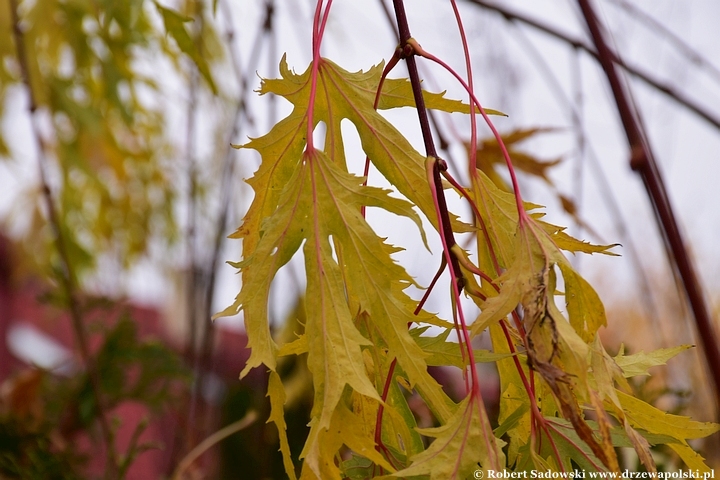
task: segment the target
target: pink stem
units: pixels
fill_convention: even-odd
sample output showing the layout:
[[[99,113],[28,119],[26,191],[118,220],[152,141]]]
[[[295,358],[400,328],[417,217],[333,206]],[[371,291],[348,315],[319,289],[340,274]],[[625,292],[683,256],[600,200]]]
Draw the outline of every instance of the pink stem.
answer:
[[[326,6],[323,14],[322,10],[323,0],[318,0],[314,17],[313,26],[313,60],[311,74],[311,88],[308,103],[307,120],[308,124],[307,129],[307,150],[312,151],[314,147],[313,133],[314,127],[314,106],[317,93],[317,78],[321,60],[320,53],[320,48],[330,9],[332,4],[332,0],[328,0],[327,6]]]
[[[455,15],[462,43],[466,66],[468,91],[469,95],[471,131],[470,160],[470,174],[474,176],[475,170],[474,165],[477,149],[477,129],[475,111],[475,105],[473,101],[474,95],[474,86],[471,63],[468,44],[461,17],[458,10],[457,5],[455,0],[451,0],[453,11]]]
[[[516,204],[519,218],[521,223],[529,220],[522,203],[522,198],[519,186],[513,165],[506,147],[499,133],[472,91],[465,81],[448,65],[443,61],[426,51],[412,39],[407,43],[411,44],[416,54],[435,62],[439,64],[455,77],[466,90],[478,108],[485,121],[499,145],[508,169],[515,194]]]
[[[388,63],[383,70],[379,84],[377,88],[373,106],[374,110],[377,110],[384,82],[387,75],[397,64],[400,58],[399,51],[397,48],[396,50]],[[367,178],[369,174],[370,164],[370,160],[368,156],[366,156],[364,170],[365,181],[363,182],[363,186],[367,186]],[[361,205],[361,214],[365,219],[366,213],[366,205]]]

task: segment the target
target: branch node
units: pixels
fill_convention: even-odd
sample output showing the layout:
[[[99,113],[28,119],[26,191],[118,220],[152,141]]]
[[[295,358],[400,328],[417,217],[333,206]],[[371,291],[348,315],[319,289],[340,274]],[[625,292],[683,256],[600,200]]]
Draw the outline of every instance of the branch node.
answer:
[[[413,39],[409,39],[402,48],[400,52],[400,57],[401,59],[405,59],[414,55],[415,54],[415,50],[411,42],[412,42]]]
[[[636,145],[631,150],[630,162],[630,166],[633,171],[640,171],[646,168],[648,164],[648,160],[644,147]]]

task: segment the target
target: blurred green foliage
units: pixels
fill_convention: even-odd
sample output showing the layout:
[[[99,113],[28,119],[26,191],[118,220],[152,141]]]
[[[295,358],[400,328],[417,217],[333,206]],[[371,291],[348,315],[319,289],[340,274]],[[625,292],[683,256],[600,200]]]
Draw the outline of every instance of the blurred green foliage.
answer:
[[[162,2],[135,0],[0,0],[0,121],[15,123],[26,138],[6,138],[9,129],[0,130],[0,160],[26,171],[44,170],[58,217],[54,226],[44,203],[44,185],[33,179],[14,200],[9,217],[0,219],[2,229],[10,226],[23,253],[14,258],[14,268],[28,269],[44,283],[70,276],[70,285],[88,288],[87,278],[103,274],[104,259],[117,268],[115,275],[137,264],[153,244],[165,250],[178,239],[178,212],[186,207],[182,205],[186,154],[177,144],[178,134],[171,129],[177,92],[168,92],[168,83],[177,82],[184,95],[186,86],[218,95],[212,69],[223,53],[209,6],[201,1]],[[83,369],[69,378],[32,368],[5,382],[0,413],[0,478],[83,478],[88,453],[72,441],[81,434],[103,443],[97,430],[100,411],[89,374]],[[144,404],[152,418],[186,403],[192,377],[186,359],[157,340],[140,339],[135,319],[87,312],[81,309],[82,323],[100,331],[102,347],[92,355],[104,408],[115,430],[124,420],[112,418],[112,410],[127,401]],[[149,419],[137,423],[129,450],[120,452],[114,471],[122,478],[138,453],[155,446],[138,443],[138,437],[148,425]],[[59,280],[44,298],[70,312],[80,296]],[[54,237],[59,233],[66,250],[62,259]],[[108,312],[116,312],[117,302],[110,300]],[[191,80],[196,70],[203,82]]]
[[[202,21],[206,9],[202,2],[184,1],[178,11],[149,1],[25,0],[16,6],[27,63],[27,72],[37,109],[33,114],[42,126],[43,155],[52,162],[47,168],[55,193],[61,228],[73,266],[79,276],[91,269],[102,255],[110,255],[126,268],[144,253],[152,240],[167,244],[177,239],[176,216],[177,182],[173,175],[179,168],[178,153],[167,130],[166,85],[158,84],[159,72],[165,68],[174,69],[179,80],[196,67],[214,95],[217,91],[210,64],[220,57],[220,46],[211,22]],[[11,8],[16,1],[0,0],[0,110],[11,96],[23,99],[22,68],[13,31]],[[31,186],[14,214],[30,225],[24,233],[24,240],[37,265],[46,265],[50,253],[46,219],[40,207],[41,190]],[[0,131],[0,156],[32,164],[36,162],[31,148],[11,152],[7,140]]]
[[[80,372],[67,379],[39,369],[25,370],[6,384],[0,411],[0,478],[64,479],[83,478],[83,469],[88,460],[78,448],[76,441],[78,434],[95,435],[93,428],[99,414],[86,372]],[[96,355],[102,394],[107,403],[105,407],[111,409],[128,400],[147,406],[150,417],[157,417],[177,405],[191,378],[190,372],[178,354],[158,341],[138,339],[136,323],[125,315],[105,335],[103,344]],[[127,470],[136,455],[149,448],[157,448],[159,445],[134,443],[124,455],[119,471]],[[149,423],[147,418],[132,426],[135,430],[135,437],[139,436]],[[117,419],[116,427],[128,419]]]

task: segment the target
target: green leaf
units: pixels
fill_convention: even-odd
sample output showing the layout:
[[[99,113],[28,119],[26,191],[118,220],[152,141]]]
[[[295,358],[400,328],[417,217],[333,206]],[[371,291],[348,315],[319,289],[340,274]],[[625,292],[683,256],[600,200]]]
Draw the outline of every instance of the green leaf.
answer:
[[[329,320],[330,308],[340,308],[338,322],[346,326],[336,331],[353,332],[348,323],[357,312],[349,312],[346,298],[359,302],[406,373],[410,381],[426,399],[439,419],[451,416],[452,404],[435,380],[427,373],[424,354],[407,333],[407,323],[432,319],[426,314],[413,316],[414,303],[403,291],[413,280],[390,257],[397,249],[384,244],[370,228],[359,213],[361,206],[376,206],[411,219],[421,228],[420,219],[408,202],[390,197],[385,190],[362,186],[362,180],[347,173],[340,126],[341,118],[348,118],[356,124],[366,149],[381,170],[397,180],[397,188],[431,214],[434,210],[423,168],[424,160],[390,124],[372,108],[373,91],[379,79],[380,69],[350,74],[327,60],[321,61],[314,119],[327,123],[326,153],[316,151],[304,154],[307,104],[309,97],[309,70],[302,75],[291,73],[283,59],[280,80],[264,80],[260,94],[271,92],[285,97],[296,105],[293,112],[263,137],[251,141],[244,147],[258,149],[263,159],[260,168],[249,182],[255,191],[255,198],[241,227],[233,237],[243,239],[244,261],[239,264],[243,274],[243,287],[235,303],[220,315],[233,314],[243,310],[252,353],[243,373],[263,363],[273,370],[277,351],[266,322],[269,287],[278,269],[288,261],[304,241],[309,298],[327,298],[327,310],[317,309],[308,313],[309,362],[314,375],[320,375],[319,364],[314,362],[313,349],[323,345],[325,330],[316,328],[318,318]],[[358,350],[351,344],[365,344],[351,332],[344,349],[349,363],[344,361],[332,370],[358,365]],[[354,379],[353,386],[360,389],[360,372],[358,368],[355,373],[338,377]],[[316,285],[318,277],[330,282],[322,289]],[[339,384],[334,384],[332,399],[338,399]],[[348,294],[338,289],[343,281]]]
[[[372,108],[383,65],[376,65],[366,72],[349,73],[328,59],[322,59],[319,68],[319,79],[314,114],[314,122],[326,122],[327,128],[325,144],[330,146],[327,153],[336,162],[345,162],[340,124],[345,117],[354,124],[360,137],[363,149],[374,165],[395,188],[422,211],[431,222],[436,225],[434,206],[428,188],[424,165],[426,160],[393,125]],[[296,117],[295,113],[305,112],[310,90],[310,67],[301,76],[290,71],[283,56],[280,66],[281,79],[273,80],[264,79],[260,89],[260,94],[273,93],[284,97],[296,106],[289,118],[304,119],[302,114]],[[453,217],[454,228],[459,231],[473,231],[472,227],[459,222]],[[304,135],[305,131],[300,131],[298,135]]]
[[[620,256],[614,252],[608,251],[620,244],[602,245],[595,245],[585,241],[578,240],[572,237],[565,232],[565,228],[543,222],[539,222],[543,227],[552,237],[554,243],[561,249],[573,253],[581,252],[589,254],[598,253],[610,256]]]
[[[696,470],[703,474],[707,473],[714,472],[705,462],[705,459],[697,452],[687,444],[669,443],[668,446],[679,455],[689,470]]]
[[[378,109],[388,109],[402,107],[415,107],[415,102],[411,84],[409,79],[385,79],[381,95],[378,104]],[[434,93],[423,90],[423,98],[427,108],[432,109],[439,110],[450,113],[461,113],[470,114],[470,108],[467,103],[457,100],[453,100],[445,98],[445,91],[440,93]],[[508,116],[496,110],[484,108],[485,113],[491,115]],[[374,96],[375,91],[371,92]]]
[[[580,438],[570,422],[559,418],[545,418],[549,426],[550,435],[553,443],[560,453],[563,464],[566,471],[573,470],[571,461],[586,471],[607,471],[602,462]],[[542,441],[542,448],[540,455],[545,457],[552,456],[552,445],[546,436]]]
[[[387,416],[383,422],[382,440],[385,445],[394,446],[404,454],[405,460],[410,457],[424,451],[424,445],[422,439],[417,431],[417,425],[415,417],[397,381],[392,381],[390,387],[387,400],[388,409],[386,411]],[[402,374],[402,372],[397,372],[396,377]]]
[[[286,473],[290,479],[295,480],[295,471],[291,456],[286,429],[286,425],[284,417],[284,406],[286,399],[285,391],[280,378],[276,372],[271,371],[269,377],[267,395],[270,399],[271,411],[267,422],[274,422],[278,430],[280,444],[280,448]]]
[[[415,328],[410,330],[410,334],[428,356],[425,360],[429,366],[454,366],[463,369],[467,366],[467,360],[463,355],[457,342],[446,341],[452,329],[446,329],[438,335],[433,337],[421,336],[430,326],[425,327]],[[474,350],[474,355],[476,363],[483,363],[494,362],[512,356],[511,354],[500,354],[485,350]]]
[[[376,468],[375,464],[370,460],[364,457],[357,455],[353,455],[350,459],[343,461],[341,465],[341,469],[344,477],[350,480],[365,480],[369,478],[373,478]]]
[[[614,359],[618,366],[622,369],[623,374],[626,378],[637,376],[650,376],[648,371],[651,367],[663,365],[669,360],[683,351],[694,347],[694,345],[681,345],[676,347],[658,349],[648,353],[641,351],[635,354],[629,355],[624,355],[624,346],[621,346],[620,350]]]
[[[431,479],[464,479],[471,475],[479,463],[485,468],[500,470],[505,466],[505,458],[501,448],[502,441],[495,438],[480,405],[482,400],[470,394],[459,405],[452,419],[440,427],[418,430],[421,434],[435,438],[432,444],[423,452],[412,458],[411,466],[394,474],[394,476],[403,477],[415,475],[429,475]]]
[[[205,58],[197,47],[190,34],[185,27],[185,23],[193,21],[193,18],[185,16],[171,9],[162,6],[157,1],[153,1],[156,7],[163,19],[164,25],[167,32],[175,41],[182,52],[192,59],[199,71],[210,87],[213,93],[217,95],[218,91],[214,81],[208,64]]]
[[[720,425],[709,422],[699,422],[686,417],[666,413],[641,400],[618,390],[617,394],[628,417],[634,425],[649,432],[669,436],[677,439],[679,443],[686,444],[686,439],[693,439],[702,438],[720,431]]]
[[[279,356],[296,355],[300,355],[304,353],[307,353],[309,348],[306,334],[302,334],[295,340],[291,342],[285,344],[278,350],[277,355]]]
[[[598,295],[589,283],[573,269],[567,261],[560,261],[558,265],[562,273],[565,284],[565,300],[570,322],[577,333],[582,337],[585,342],[590,342],[599,328],[607,325],[607,321],[604,306]]]
[[[328,429],[319,428],[314,418],[310,424],[311,429],[305,448],[299,457],[307,459],[303,468],[310,468],[314,474],[323,479],[328,478],[340,478],[340,470],[335,464],[334,453],[344,444],[358,455],[367,458],[387,471],[394,472],[395,470],[388,462],[375,448],[372,436],[368,437],[367,433],[367,425],[357,416],[341,403],[339,407],[335,410]]]
[[[525,403],[519,405],[517,409],[509,415],[503,420],[502,424],[497,427],[494,431],[496,437],[500,438],[504,435],[510,430],[515,429],[519,424],[523,417],[525,417],[529,410],[529,404]]]
[[[508,465],[514,465],[517,459],[520,447],[528,442],[531,429],[530,399],[522,387],[522,381],[513,358],[507,358],[497,362],[497,366],[501,384],[500,410],[498,420],[503,431],[507,433],[509,440],[507,457]],[[495,352],[509,354],[510,350],[499,324],[490,325],[489,331]],[[520,365],[527,377],[528,371],[524,361]],[[500,437],[500,431],[496,434]],[[519,418],[515,419],[518,414]]]

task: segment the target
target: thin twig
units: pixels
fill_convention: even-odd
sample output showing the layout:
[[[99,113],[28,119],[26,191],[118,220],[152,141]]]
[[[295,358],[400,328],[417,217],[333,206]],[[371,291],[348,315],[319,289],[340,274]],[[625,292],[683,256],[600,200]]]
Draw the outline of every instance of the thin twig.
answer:
[[[397,26],[390,10],[385,0],[379,0],[379,2],[387,20],[389,25],[393,32],[395,38],[399,38],[400,36]]]
[[[625,0],[607,0],[609,3],[614,4],[625,11],[636,20],[647,28],[649,32],[660,35],[678,50],[680,55],[685,59],[693,64],[697,67],[705,70],[714,77],[716,81],[720,82],[720,69],[712,63],[688,43],[680,36],[675,33],[662,23],[635,5]]]
[[[33,90],[23,32],[20,22],[17,0],[11,0],[10,5],[13,27],[13,34],[17,51],[17,56],[22,78],[27,90],[29,103],[28,108],[30,116],[32,132],[37,151],[37,163],[42,192],[54,238],[55,247],[59,256],[61,272],[59,276],[63,291],[66,296],[77,348],[87,371],[93,397],[97,407],[98,420],[105,445],[107,458],[105,477],[111,479],[117,478],[118,463],[114,443],[114,435],[106,416],[105,407],[101,392],[100,379],[96,364],[90,352],[86,330],[77,294],[76,280],[56,207],[46,173],[47,166],[46,145],[43,139],[37,117],[38,104]]]
[[[185,152],[186,172],[188,185],[187,196],[187,206],[186,249],[188,268],[185,295],[187,314],[187,326],[186,355],[194,365],[197,361],[198,355],[199,321],[201,308],[198,304],[199,296],[199,287],[203,282],[202,274],[198,264],[196,243],[197,243],[198,178],[195,142],[199,80],[199,73],[197,65],[188,57],[189,78],[187,87],[189,95],[187,107],[187,119],[185,137]],[[195,443],[196,430],[195,426],[198,392],[201,387],[195,375],[191,388],[185,431],[185,445],[191,445]],[[192,25],[193,29],[192,33],[195,48],[199,49],[203,26],[201,7],[196,4]],[[182,451],[187,447],[181,446]]]
[[[621,67],[630,74],[642,81],[652,88],[664,94],[685,108],[694,113],[720,131],[720,117],[706,109],[671,86],[634,66],[629,65],[610,52],[613,62]],[[480,7],[497,12],[508,20],[517,21],[532,27],[587,53],[598,59],[598,52],[582,40],[574,38],[538,20],[531,18],[524,14],[494,3],[483,0],[465,0],[465,1]]]
[[[258,414],[254,411],[250,411],[241,419],[225,427],[209,436],[189,452],[179,463],[170,480],[179,480],[187,469],[191,466],[194,461],[209,449],[218,443],[231,435],[240,431],[247,427],[255,421]]]

